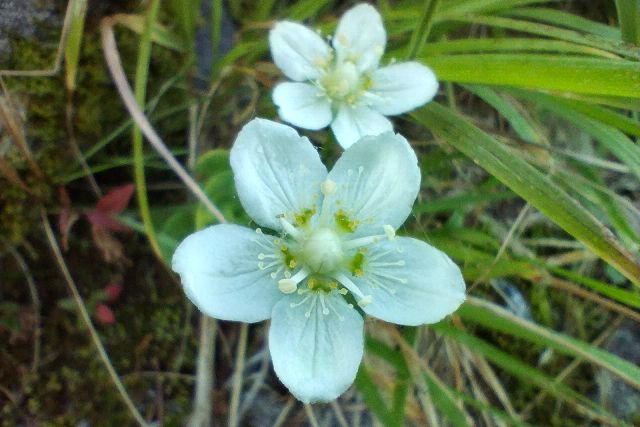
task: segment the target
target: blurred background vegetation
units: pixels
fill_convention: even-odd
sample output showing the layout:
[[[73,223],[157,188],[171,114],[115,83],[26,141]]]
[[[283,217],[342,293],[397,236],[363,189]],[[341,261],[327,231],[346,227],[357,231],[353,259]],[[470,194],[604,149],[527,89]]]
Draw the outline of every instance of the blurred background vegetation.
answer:
[[[385,60],[415,58],[432,67],[442,84],[435,102],[395,120],[396,130],[406,136],[418,152],[424,180],[413,214],[400,233],[422,238],[448,253],[462,267],[468,286],[469,301],[454,315],[437,325],[400,329],[368,318],[366,355],[355,385],[335,403],[305,407],[289,396],[270,368],[264,324],[214,323],[212,415],[214,425],[451,425],[455,426],[568,425],[636,425],[640,423],[640,265],[640,1],[447,0],[377,1],[390,37]],[[269,92],[282,76],[270,60],[266,36],[275,19],[304,21],[330,35],[338,17],[355,2],[323,0],[281,1],[206,0],[90,1],[3,0],[0,6],[0,341],[0,425],[134,425],[137,417],[167,425],[182,425],[192,412],[200,318],[167,266],[174,248],[183,236],[216,221],[206,208],[198,203],[160,155],[143,138],[123,104],[106,65],[101,33],[114,31],[119,55],[140,106],[173,155],[179,158],[230,222],[249,224],[235,196],[226,153],[240,127],[254,117],[276,118]],[[340,154],[329,132],[306,132],[330,165]]]

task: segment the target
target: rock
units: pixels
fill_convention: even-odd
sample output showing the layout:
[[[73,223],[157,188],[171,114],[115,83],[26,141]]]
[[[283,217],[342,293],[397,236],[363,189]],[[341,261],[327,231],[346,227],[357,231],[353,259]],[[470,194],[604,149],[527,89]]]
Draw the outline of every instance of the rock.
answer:
[[[42,29],[48,27],[58,24],[58,19],[53,2],[37,0],[0,0],[0,59],[3,63],[12,54],[10,41],[13,37],[24,39],[39,38],[43,38]]]
[[[640,423],[640,392],[608,371],[600,368],[596,373],[596,381],[598,385],[598,399],[601,405],[617,417],[633,424]],[[627,321],[615,330],[606,341],[604,348],[610,352],[636,365],[640,365],[640,327],[634,321]]]

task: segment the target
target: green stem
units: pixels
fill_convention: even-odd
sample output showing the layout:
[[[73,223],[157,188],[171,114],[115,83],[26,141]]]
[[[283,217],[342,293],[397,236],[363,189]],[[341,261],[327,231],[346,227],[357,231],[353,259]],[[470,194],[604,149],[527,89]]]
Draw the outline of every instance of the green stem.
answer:
[[[137,199],[140,213],[146,235],[153,251],[158,257],[162,257],[160,248],[152,221],[148,200],[144,168],[143,141],[142,134],[138,126],[134,126],[132,134],[133,144],[134,171]],[[146,15],[144,25],[144,30],[140,40],[135,77],[134,89],[136,101],[142,110],[144,109],[146,94],[146,90],[151,52],[151,36],[152,28],[156,20],[160,2],[159,0],[152,0]]]
[[[436,10],[440,0],[425,0],[425,4],[418,28],[413,33],[408,48],[407,59],[411,60],[415,58],[426,42],[429,36]]]
[[[623,41],[640,46],[640,0],[616,0],[615,2],[618,15],[619,23],[622,35]]]

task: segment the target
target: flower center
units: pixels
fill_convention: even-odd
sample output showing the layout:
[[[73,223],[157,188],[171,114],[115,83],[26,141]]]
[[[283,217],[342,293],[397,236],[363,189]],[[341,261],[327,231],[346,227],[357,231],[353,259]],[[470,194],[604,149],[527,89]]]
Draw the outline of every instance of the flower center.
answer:
[[[308,268],[314,272],[325,274],[331,273],[337,270],[342,263],[344,256],[340,238],[333,230],[326,228],[319,228],[312,233],[304,242],[302,248],[302,254],[305,263]]]
[[[354,64],[350,62],[345,62],[337,61],[334,65],[328,69],[326,73],[320,78],[319,83],[330,98],[337,100],[346,100],[351,103],[350,98],[355,98],[360,88],[360,76]]]

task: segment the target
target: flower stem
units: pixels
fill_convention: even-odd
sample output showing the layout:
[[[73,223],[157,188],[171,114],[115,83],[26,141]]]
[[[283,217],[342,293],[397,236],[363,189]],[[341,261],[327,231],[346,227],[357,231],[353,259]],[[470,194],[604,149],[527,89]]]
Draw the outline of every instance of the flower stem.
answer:
[[[242,323],[240,327],[240,333],[236,355],[235,368],[230,405],[230,410],[228,426],[231,427],[237,427],[239,422],[239,417],[240,397],[242,388],[246,349],[248,336],[248,324]]]
[[[217,321],[203,314],[202,313],[200,321],[200,331],[199,348],[196,371],[196,382],[194,402],[194,409],[188,424],[191,427],[207,427],[211,425],[211,391],[213,387],[213,357],[215,350],[215,337],[217,329]]]

